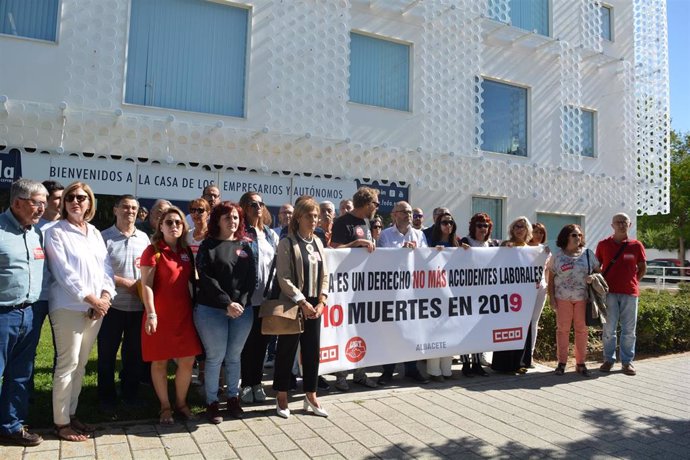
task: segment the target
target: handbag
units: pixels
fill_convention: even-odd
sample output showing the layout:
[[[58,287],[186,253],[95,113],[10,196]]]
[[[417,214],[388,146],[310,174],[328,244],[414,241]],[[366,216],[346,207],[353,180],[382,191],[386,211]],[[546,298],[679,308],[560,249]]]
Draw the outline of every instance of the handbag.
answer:
[[[588,291],[588,299],[586,303],[585,312],[585,322],[587,326],[594,327],[601,327],[602,325],[601,319],[599,315],[598,309],[592,300],[589,294],[589,288]],[[585,249],[586,253],[588,269],[588,274],[592,274],[590,263],[589,250]]]
[[[280,287],[277,281],[276,255],[273,260],[269,272],[269,277],[264,292],[265,299],[260,306],[259,315],[262,322],[261,329],[262,335],[287,335],[298,334],[304,332],[304,321],[301,309],[298,305],[280,298]],[[294,251],[291,238],[290,241],[290,255],[293,273],[295,273]]]

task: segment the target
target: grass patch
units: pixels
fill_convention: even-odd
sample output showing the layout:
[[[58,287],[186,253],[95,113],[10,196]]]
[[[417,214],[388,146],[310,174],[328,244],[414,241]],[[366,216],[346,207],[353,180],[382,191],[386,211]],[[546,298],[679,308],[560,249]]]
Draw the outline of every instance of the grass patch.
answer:
[[[141,403],[135,406],[118,405],[114,412],[106,412],[99,407],[97,391],[97,348],[94,344],[87,366],[76,414],[83,420],[90,423],[103,423],[121,420],[125,421],[158,418],[159,404],[152,386],[148,385],[141,385],[139,389],[139,398]],[[54,349],[52,341],[52,331],[48,321],[44,321],[35,361],[35,388],[29,408],[28,424],[35,428],[44,428],[53,426],[52,407],[52,388]],[[197,387],[191,386],[188,397],[188,403],[194,412],[201,412],[204,407],[203,399]],[[169,396],[174,404],[174,387],[171,379],[174,375],[175,364],[171,363],[169,367]],[[121,366],[118,353],[117,370]],[[116,371],[116,386],[120,386]]]

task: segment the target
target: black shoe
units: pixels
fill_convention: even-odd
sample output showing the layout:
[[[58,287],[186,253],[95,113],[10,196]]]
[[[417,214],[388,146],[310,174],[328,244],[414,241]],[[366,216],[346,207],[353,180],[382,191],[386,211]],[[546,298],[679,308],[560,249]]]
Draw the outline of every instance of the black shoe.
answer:
[[[482,367],[478,362],[477,364],[473,364],[471,369],[473,374],[479,376],[488,377],[489,375]]]
[[[330,386],[322,376],[319,376],[317,381],[317,385],[318,389],[320,389],[326,391],[330,390]]]
[[[377,381],[378,385],[383,386],[388,386],[391,382],[393,378],[393,374],[391,373],[384,372],[378,379]]]
[[[219,424],[224,420],[220,412],[219,405],[218,401],[215,401],[207,406],[205,416],[208,421],[213,424]]]
[[[566,365],[565,363],[559,363],[557,367],[554,372],[556,376],[557,375],[564,375],[565,371]]]
[[[469,363],[464,363],[461,371],[464,377],[474,377],[474,374],[471,367]]]
[[[419,371],[414,372],[416,373],[406,374],[405,377],[414,381],[421,384],[426,384],[431,383],[429,379],[424,377]]]
[[[9,434],[0,434],[0,440],[17,445],[27,447],[36,446],[40,444],[43,440],[41,436],[35,433],[29,433],[24,426],[19,431]]]
[[[231,417],[236,419],[240,419],[244,418],[244,412],[240,405],[240,401],[238,397],[230,397],[227,402],[227,412]]]

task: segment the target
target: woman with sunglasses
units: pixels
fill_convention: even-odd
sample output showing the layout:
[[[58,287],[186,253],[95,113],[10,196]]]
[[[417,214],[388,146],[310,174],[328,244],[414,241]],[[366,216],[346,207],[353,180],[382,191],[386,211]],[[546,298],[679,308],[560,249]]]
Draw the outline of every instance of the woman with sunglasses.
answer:
[[[527,372],[526,360],[527,350],[529,341],[527,339],[522,349],[494,352],[492,360],[492,369],[498,372],[510,374],[523,374]],[[508,229],[509,239],[502,242],[500,246],[514,248],[525,247],[532,238],[532,226],[528,218],[524,216],[520,216],[510,223]]]
[[[499,241],[491,238],[493,223],[489,215],[485,213],[477,213],[470,218],[468,235],[462,238],[460,242],[464,247],[497,247],[500,243]],[[467,377],[473,377],[474,375],[485,376],[490,375],[482,368],[482,353],[476,353],[471,356],[467,355],[463,355],[460,357],[463,364],[462,370],[462,374]]]
[[[190,282],[194,283],[194,260],[192,252],[186,243],[185,236],[188,231],[184,213],[178,207],[171,207],[163,211],[149,245],[141,257],[141,271],[145,312],[142,334],[142,356],[144,361],[151,362],[151,377],[154,389],[160,402],[160,423],[165,426],[174,423],[173,416],[168,394],[167,373],[168,360],[175,359],[177,364],[175,376],[175,413],[184,419],[194,418],[186,402],[186,398],[192,376],[192,370],[195,357],[203,351],[192,318],[192,297],[190,291]]]
[[[568,224],[561,229],[557,238],[556,244],[560,250],[556,251],[548,262],[548,286],[550,305],[555,308],[557,320],[557,350],[558,364],[555,370],[555,375],[564,375],[569,352],[569,340],[571,323],[574,327],[576,368],[576,372],[584,376],[591,374],[585,365],[588,337],[588,328],[585,322],[585,309],[588,296],[588,285],[592,279],[591,272],[600,272],[600,264],[593,251],[586,249],[584,235],[579,225],[575,224]]]
[[[457,225],[451,214],[445,212],[437,216],[433,229],[431,240],[427,242],[429,247],[435,247],[440,250],[446,247],[459,247],[460,243],[456,234],[457,230]],[[427,359],[427,370],[430,380],[438,382],[442,382],[446,379],[452,378],[452,356]]]
[[[249,299],[255,287],[256,271],[249,243],[244,238],[244,215],[237,204],[226,201],[214,206],[209,223],[208,237],[204,240],[198,252],[197,263],[199,274],[199,289],[194,317],[195,323],[206,352],[206,358],[204,386],[207,406],[206,417],[213,424],[221,424],[218,395],[221,366],[225,361],[225,381],[227,385],[227,411],[235,419],[243,418],[243,412],[239,400],[240,361],[241,353],[253,322],[253,315]]]
[[[64,191],[61,206],[61,220],[46,232],[45,245],[53,281],[49,289],[49,314],[54,336],[56,356],[52,396],[55,431],[58,438],[68,441],[85,441],[95,431],[95,427],[82,422],[75,415],[89,355],[100,329],[103,318],[107,313],[116,292],[113,274],[106,247],[100,232],[89,223],[96,213],[96,201],[91,188],[83,182],[73,182]]]
[[[382,217],[377,213],[372,220],[371,218],[370,224],[370,228],[372,237],[377,244],[380,235],[383,229],[383,222]]]
[[[245,218],[244,227],[244,233],[250,247],[256,269],[256,285],[248,305],[252,307],[253,323],[242,352],[241,359],[241,382],[240,399],[244,404],[261,403],[266,400],[266,395],[262,385],[263,367],[268,344],[272,336],[264,336],[261,332],[261,321],[258,315],[270,269],[278,243],[278,236],[266,223],[267,210],[261,196],[255,192],[247,192],[241,196],[239,203]]]
[[[196,255],[202,242],[206,237],[208,226],[209,214],[211,211],[208,201],[202,198],[198,198],[191,201],[189,205],[189,211],[193,225],[193,227],[186,233],[186,241],[195,256]]]
[[[532,361],[537,338],[539,320],[545,304],[547,291],[547,282],[548,276],[545,270],[537,289],[537,296],[528,334],[526,345],[526,350],[523,361],[527,368],[534,368]],[[547,254],[550,254],[550,250],[547,245],[547,231],[543,224],[537,222],[533,224],[533,234],[532,238],[528,243],[529,246],[533,246],[542,247]]]

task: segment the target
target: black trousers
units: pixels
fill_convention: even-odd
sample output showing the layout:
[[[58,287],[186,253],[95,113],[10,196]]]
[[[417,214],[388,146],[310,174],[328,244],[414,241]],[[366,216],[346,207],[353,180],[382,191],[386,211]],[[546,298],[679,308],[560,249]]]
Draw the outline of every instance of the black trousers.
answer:
[[[98,393],[99,401],[113,403],[117,400],[115,382],[115,369],[118,349],[122,343],[121,358],[122,366],[119,374],[123,399],[130,401],[136,399],[139,383],[145,375],[146,369],[142,360],[141,347],[142,320],[143,312],[126,312],[111,308],[103,319],[97,342],[98,352]]]
[[[289,391],[295,355],[299,344],[301,348],[301,354],[303,373],[303,391],[308,392],[316,392],[317,386],[320,352],[321,317],[317,319],[305,319],[304,332],[300,334],[282,335],[278,337],[274,370],[274,379],[273,388],[277,391]]]
[[[254,318],[252,328],[246,341],[241,354],[241,387],[259,385],[262,381],[264,360],[268,344],[272,336],[266,336],[261,333],[261,320],[259,317],[259,312],[260,308],[257,306],[253,308]]]

